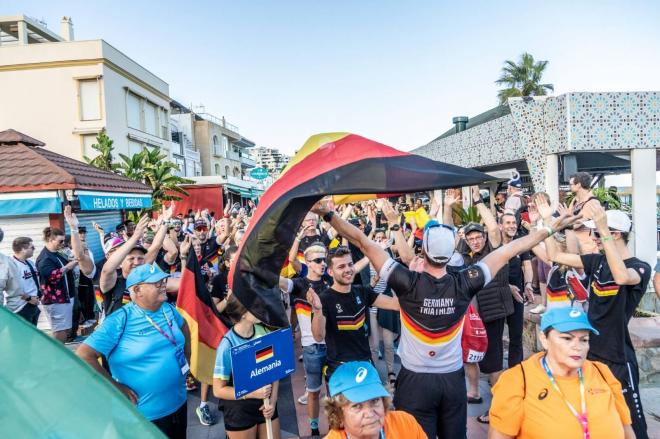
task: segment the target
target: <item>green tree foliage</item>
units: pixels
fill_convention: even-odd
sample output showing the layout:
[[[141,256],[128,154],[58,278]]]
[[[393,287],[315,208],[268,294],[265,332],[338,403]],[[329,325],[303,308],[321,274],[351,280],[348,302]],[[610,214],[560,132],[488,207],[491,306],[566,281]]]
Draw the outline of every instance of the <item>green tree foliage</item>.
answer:
[[[113,163],[113,142],[107,135],[105,131],[101,131],[96,139],[97,142],[90,147],[99,153],[93,160],[86,156],[83,156],[84,160],[89,164],[100,169],[112,172],[116,172],[119,167],[118,164]]]
[[[528,53],[523,53],[518,63],[510,60],[505,61],[501,76],[495,83],[505,87],[498,92],[498,98],[501,105],[505,105],[509,97],[536,96],[544,96],[549,92],[554,91],[554,84],[549,84],[541,83],[542,77],[549,61],[535,61],[533,56]]]
[[[457,206],[453,208],[454,218],[458,218],[459,222],[456,224],[460,226],[464,226],[470,223],[481,223],[481,217],[477,210],[476,206],[470,206],[466,209],[462,207]]]

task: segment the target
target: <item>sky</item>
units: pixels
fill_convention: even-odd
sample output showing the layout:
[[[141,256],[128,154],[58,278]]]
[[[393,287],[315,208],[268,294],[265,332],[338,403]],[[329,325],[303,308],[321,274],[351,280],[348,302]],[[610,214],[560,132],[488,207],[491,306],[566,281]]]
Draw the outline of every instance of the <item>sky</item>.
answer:
[[[423,145],[452,127],[451,117],[461,115],[474,116],[497,105],[497,79],[505,59],[517,60],[524,51],[549,62],[543,81],[554,84],[556,95],[574,91],[627,91],[660,90],[660,1],[561,1],[545,2],[336,0],[142,1],[0,1],[0,16],[21,13],[46,21],[49,28],[59,34],[61,16],[72,16],[76,40],[103,39],[170,84],[170,96],[183,104],[204,105],[207,112],[221,116],[240,128],[240,133],[261,146],[277,148],[291,155],[311,134],[346,130],[406,151]]]

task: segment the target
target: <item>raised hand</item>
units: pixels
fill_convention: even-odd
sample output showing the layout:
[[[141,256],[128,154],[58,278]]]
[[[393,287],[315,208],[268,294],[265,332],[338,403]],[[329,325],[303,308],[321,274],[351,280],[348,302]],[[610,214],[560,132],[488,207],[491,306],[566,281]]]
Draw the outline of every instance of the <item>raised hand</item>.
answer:
[[[311,208],[311,212],[315,213],[320,216],[322,216],[326,214],[331,211],[331,210],[328,204],[328,200],[325,198],[320,200]]]
[[[133,237],[138,237],[135,239],[141,239],[146,230],[148,225],[150,221],[150,219],[147,215],[143,215],[140,219],[136,225],[134,231]]]
[[[79,222],[76,216],[72,211],[72,209],[70,205],[66,205],[64,209],[64,215],[67,222],[72,230],[77,230],[79,225]]]
[[[185,257],[189,252],[192,245],[191,238],[190,234],[186,234],[183,240],[180,245],[180,252],[181,256]]]
[[[481,197],[481,195],[479,191],[479,187],[475,185],[476,186],[471,186],[471,192],[473,201],[478,201]]]
[[[169,221],[172,217],[174,212],[175,206],[175,202],[171,200],[169,207],[165,208],[164,206],[162,209],[162,213],[160,219],[161,221],[165,222]]]
[[[379,200],[381,209],[387,220],[388,224],[393,225],[399,223],[400,215],[393,207],[389,201],[385,199]]]
[[[592,218],[596,225],[599,230],[606,229],[608,228],[606,212],[604,208],[598,203],[587,203],[583,209],[583,213],[585,218]]]
[[[105,233],[103,227],[99,224],[97,222],[93,221],[92,224],[93,227],[98,233],[103,234]]]
[[[457,203],[461,200],[461,196],[459,194],[457,189],[449,189],[445,191],[444,201],[444,205],[447,206],[452,206]]]
[[[539,213],[544,220],[546,220],[552,217],[553,210],[552,209],[546,200],[547,199],[538,193],[534,199],[534,203]]]
[[[582,214],[576,215],[572,215],[568,213],[564,213],[557,218],[552,225],[555,232],[561,231],[579,222],[582,218]]]

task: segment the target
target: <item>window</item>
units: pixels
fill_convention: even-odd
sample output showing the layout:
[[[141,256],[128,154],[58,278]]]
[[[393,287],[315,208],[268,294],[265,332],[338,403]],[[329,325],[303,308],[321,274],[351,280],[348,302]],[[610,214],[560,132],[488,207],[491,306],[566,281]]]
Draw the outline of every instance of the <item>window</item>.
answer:
[[[137,96],[129,92],[127,95],[127,122],[129,127],[141,130],[141,99]]]
[[[229,150],[229,142],[227,137],[223,135],[224,136],[221,136],[222,141],[221,146],[223,154],[226,158],[228,156],[227,154]]]
[[[156,136],[158,135],[158,129],[159,123],[158,118],[157,107],[153,104],[149,102],[144,102],[144,117],[145,127],[144,131],[149,134]]]
[[[99,152],[93,149],[92,145],[97,143],[95,134],[88,135],[82,135],[83,145],[83,155],[90,159],[92,159],[99,155]]]
[[[214,167],[215,171],[215,175],[220,175],[220,166],[219,164],[215,164]]]
[[[129,152],[128,156],[131,157],[136,154],[141,152],[143,149],[143,145],[140,143],[133,141],[129,140]]]
[[[168,127],[169,123],[168,112],[167,110],[161,107],[159,108],[160,122],[160,135],[162,139],[168,140]]]
[[[235,167],[233,172],[233,176],[236,177],[240,177],[240,170],[236,167]]]
[[[81,120],[97,120],[101,119],[101,111],[100,100],[99,83],[97,79],[90,79],[88,80],[82,80],[78,81],[79,89],[79,94],[80,116]]]
[[[224,178],[226,178],[230,176],[230,168],[229,166],[225,166],[225,173]]]

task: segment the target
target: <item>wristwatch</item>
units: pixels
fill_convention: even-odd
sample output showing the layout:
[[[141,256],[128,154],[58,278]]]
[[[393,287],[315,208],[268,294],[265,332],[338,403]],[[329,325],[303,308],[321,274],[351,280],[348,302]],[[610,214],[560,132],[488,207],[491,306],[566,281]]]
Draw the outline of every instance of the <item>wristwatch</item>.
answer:
[[[390,227],[391,232],[392,231],[396,231],[400,230],[400,226],[399,224],[395,224]]]
[[[322,216],[322,219],[326,222],[330,223],[332,218],[334,215],[334,211],[330,211],[328,212]]]

